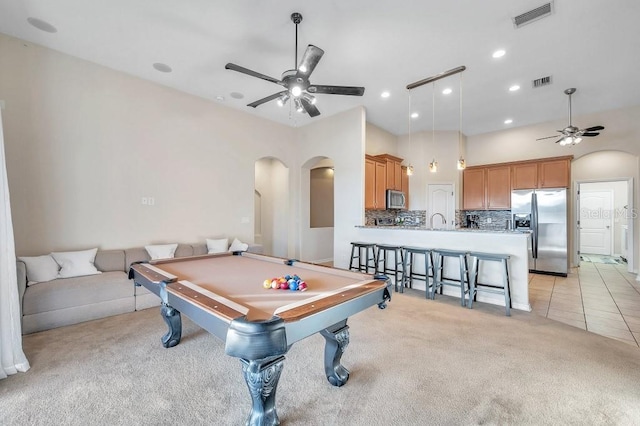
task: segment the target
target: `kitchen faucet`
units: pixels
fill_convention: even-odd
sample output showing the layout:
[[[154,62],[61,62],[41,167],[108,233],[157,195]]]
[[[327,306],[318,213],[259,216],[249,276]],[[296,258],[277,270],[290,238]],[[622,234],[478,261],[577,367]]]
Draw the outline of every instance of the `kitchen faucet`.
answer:
[[[433,229],[433,220],[434,216],[439,216],[442,218],[443,224],[447,225],[446,224],[446,219],[444,215],[438,212],[437,212],[433,214],[432,214],[430,218],[430,228]]]

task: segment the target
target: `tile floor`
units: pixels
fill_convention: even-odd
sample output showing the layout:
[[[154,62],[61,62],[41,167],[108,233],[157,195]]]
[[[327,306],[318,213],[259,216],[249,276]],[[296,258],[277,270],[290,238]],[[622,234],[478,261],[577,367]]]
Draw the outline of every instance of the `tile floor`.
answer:
[[[574,268],[566,278],[535,274],[529,274],[529,293],[532,312],[579,328],[624,342],[636,347],[640,347],[640,282],[636,281],[636,276],[627,272],[627,264],[602,263],[609,260],[600,256],[584,255],[579,268]]]

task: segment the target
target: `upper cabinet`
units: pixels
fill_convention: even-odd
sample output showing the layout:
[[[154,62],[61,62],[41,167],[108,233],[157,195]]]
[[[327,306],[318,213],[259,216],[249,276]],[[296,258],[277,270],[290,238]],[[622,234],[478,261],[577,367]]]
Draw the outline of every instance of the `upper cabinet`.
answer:
[[[485,198],[485,168],[466,168],[463,172],[463,210],[482,210],[486,209]]]
[[[512,172],[512,190],[527,189],[532,189],[537,188],[538,174],[538,164],[534,162],[530,163],[524,163],[511,166]]]
[[[463,171],[463,210],[510,210],[511,191],[521,189],[554,188],[568,188],[570,184],[570,163],[573,156],[566,156],[546,159],[468,167]]]
[[[384,154],[375,156],[365,155],[365,209],[386,209],[386,189],[401,191],[405,194],[406,204],[408,207],[409,183],[406,168],[401,165],[403,159],[388,154]]]
[[[376,155],[375,158],[386,163],[386,189],[389,189],[401,191],[402,189],[402,168],[401,164],[403,159],[388,154]]]
[[[552,160],[540,162],[538,170],[538,188],[568,188],[570,185],[570,159],[560,159],[556,160]]]
[[[385,209],[385,196],[387,172],[386,162],[380,160],[375,157],[367,155],[365,158],[365,209]]]
[[[511,166],[512,174],[512,189],[562,188],[568,188],[570,185],[570,163],[572,156],[534,161],[516,163]]]
[[[511,191],[510,182],[510,166],[505,166],[475,167],[466,168],[463,173],[463,210],[483,210],[492,209],[497,210],[510,209],[510,203]]]
[[[498,209],[503,210],[510,209],[511,195],[511,179],[510,174],[511,168],[508,166],[499,166],[487,167],[486,172],[486,205],[487,209]]]

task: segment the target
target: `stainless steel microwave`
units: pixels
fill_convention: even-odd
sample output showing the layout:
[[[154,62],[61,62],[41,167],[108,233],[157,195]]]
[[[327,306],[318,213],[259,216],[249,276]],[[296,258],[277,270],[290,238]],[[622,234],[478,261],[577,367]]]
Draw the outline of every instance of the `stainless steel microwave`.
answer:
[[[403,192],[395,190],[391,190],[387,189],[386,192],[386,209],[406,209],[406,200],[405,195]]]

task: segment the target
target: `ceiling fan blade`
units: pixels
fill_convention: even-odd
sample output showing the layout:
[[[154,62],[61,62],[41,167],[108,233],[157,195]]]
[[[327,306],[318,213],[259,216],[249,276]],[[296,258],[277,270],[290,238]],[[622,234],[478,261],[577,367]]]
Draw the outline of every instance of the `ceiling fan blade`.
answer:
[[[297,73],[296,77],[301,78],[308,79],[310,75],[313,71],[317,65],[324,53],[322,49],[310,44],[307,48],[301,61],[297,69]]]
[[[536,141],[541,140],[553,138],[559,137],[556,135],[552,135],[554,136],[550,136],[536,139]]]
[[[565,139],[564,135],[563,137],[562,137],[555,142],[555,143],[559,143]]]
[[[254,71],[232,63],[225,64],[225,69],[227,69],[235,71],[255,77],[271,82],[281,85],[285,85],[283,82],[274,78]]]
[[[348,95],[357,96],[363,96],[365,89],[364,87],[344,86],[317,85],[316,85],[310,85],[306,90],[311,93],[328,94]]]
[[[300,100],[305,110],[309,115],[311,117],[315,117],[319,115],[320,115],[320,113],[316,106],[310,103],[310,102],[303,98],[300,99]]]
[[[276,99],[285,94],[289,92],[285,90],[274,94],[269,96],[253,102],[247,105],[247,106],[255,108],[260,105],[270,101]]]
[[[585,136],[590,137],[598,136],[600,134],[597,132],[586,132],[581,135],[581,136]]]
[[[590,132],[603,130],[606,129],[602,126],[595,126],[591,127],[584,129],[585,132]]]

